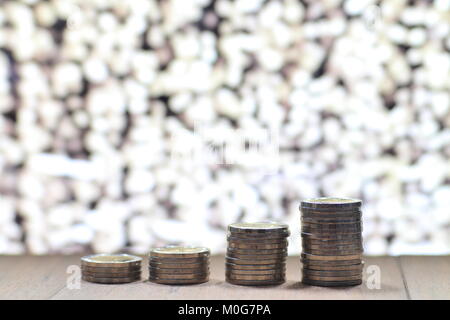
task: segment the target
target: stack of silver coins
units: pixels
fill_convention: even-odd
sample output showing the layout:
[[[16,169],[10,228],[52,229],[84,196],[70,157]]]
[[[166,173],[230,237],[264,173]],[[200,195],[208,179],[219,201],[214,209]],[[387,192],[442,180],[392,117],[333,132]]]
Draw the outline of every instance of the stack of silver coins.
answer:
[[[209,280],[209,269],[210,251],[208,248],[200,247],[191,247],[169,246],[151,250],[149,257],[149,281],[161,284],[181,285],[188,284],[198,284],[206,282]]]
[[[341,198],[317,198],[302,201],[300,206],[301,216],[301,224],[302,250],[301,259],[303,266],[302,270],[303,276],[302,282],[309,285],[324,286],[347,286],[358,285],[362,283],[362,272],[364,264],[362,260],[363,248],[362,239],[361,200]]]
[[[97,254],[86,256],[81,258],[82,279],[86,281],[97,283],[112,284],[130,283],[141,279],[141,266],[142,258],[127,254]]]
[[[227,237],[228,245],[226,259],[226,281],[232,284],[256,286],[257,285],[277,285],[285,282],[286,263],[289,229],[287,225],[273,222],[260,222],[256,223],[237,223],[229,225]]]

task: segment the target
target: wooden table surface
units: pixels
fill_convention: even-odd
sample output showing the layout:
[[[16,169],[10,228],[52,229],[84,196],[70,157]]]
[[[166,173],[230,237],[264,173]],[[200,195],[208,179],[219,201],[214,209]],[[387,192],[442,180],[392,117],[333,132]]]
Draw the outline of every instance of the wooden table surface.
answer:
[[[186,286],[168,286],[151,283],[146,280],[148,273],[146,269],[147,261],[143,265],[143,280],[135,283],[118,285],[95,284],[82,281],[79,289],[68,289],[67,283],[71,275],[67,272],[69,265],[79,266],[80,256],[0,256],[0,299],[195,299],[247,299],[251,300],[268,299],[450,299],[450,256],[413,256],[391,257],[365,257],[364,281],[370,278],[368,266],[375,265],[379,267],[381,272],[381,289],[369,289],[365,281],[360,286],[345,288],[326,288],[301,285],[301,265],[298,257],[288,257],[287,280],[285,284],[273,287],[250,287],[230,285],[224,281],[224,256],[211,257],[211,274],[209,283]]]

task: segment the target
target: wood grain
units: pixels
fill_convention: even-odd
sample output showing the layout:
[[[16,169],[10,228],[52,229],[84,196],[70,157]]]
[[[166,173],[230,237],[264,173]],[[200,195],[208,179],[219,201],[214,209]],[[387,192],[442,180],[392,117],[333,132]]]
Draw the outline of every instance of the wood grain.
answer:
[[[82,281],[80,289],[69,289],[66,285],[69,275],[66,271],[70,265],[79,265],[80,256],[0,256],[0,299],[131,299],[135,300],[146,299],[171,299],[175,300],[194,299],[248,299],[252,300],[269,299],[406,299],[410,297],[414,299],[450,299],[450,257],[365,257],[364,281],[370,277],[367,271],[369,266],[378,266],[381,273],[381,289],[369,289],[365,281],[362,285],[348,288],[326,288],[301,285],[301,265],[298,257],[289,257],[287,268],[287,282],[283,285],[271,287],[253,287],[237,286],[226,283],[224,278],[224,256],[211,257],[211,277],[208,283],[198,285],[176,286],[160,285],[148,282],[147,261],[143,264],[143,277],[141,281],[129,284],[113,285],[95,284]]]
[[[404,256],[400,258],[400,263],[408,293],[411,299],[436,300],[450,300],[450,256]]]

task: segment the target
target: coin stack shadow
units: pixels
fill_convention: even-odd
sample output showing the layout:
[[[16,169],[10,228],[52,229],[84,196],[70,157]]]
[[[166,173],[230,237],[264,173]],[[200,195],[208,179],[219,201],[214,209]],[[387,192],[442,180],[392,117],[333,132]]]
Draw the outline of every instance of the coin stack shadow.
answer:
[[[304,284],[329,287],[334,286],[347,286],[358,285],[362,283],[362,272],[364,264],[362,260],[363,247],[362,243],[361,200],[337,198],[316,198],[302,201],[300,206],[301,216],[301,226],[302,248],[301,261],[303,265],[302,271]]]
[[[209,281],[209,269],[210,251],[208,248],[200,247],[191,247],[169,246],[151,250],[149,257],[149,281],[160,284],[174,285],[197,284],[203,283]]]
[[[237,223],[229,225],[227,237],[228,245],[226,259],[226,281],[230,284],[255,286],[260,285],[277,285],[285,282],[286,263],[289,229],[287,225],[283,224],[268,222],[260,222],[258,223]]]
[[[96,254],[94,255],[86,256],[81,258],[82,279],[86,281],[97,283],[112,284],[130,283],[141,279],[141,266],[142,258],[136,256],[125,254]]]

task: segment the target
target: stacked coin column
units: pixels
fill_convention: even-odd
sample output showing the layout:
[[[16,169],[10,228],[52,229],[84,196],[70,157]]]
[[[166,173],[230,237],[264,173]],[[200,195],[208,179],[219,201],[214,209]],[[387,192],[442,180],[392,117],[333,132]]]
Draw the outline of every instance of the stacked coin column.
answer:
[[[301,216],[301,224],[302,250],[301,259],[303,266],[303,283],[308,285],[325,286],[347,286],[358,285],[362,283],[362,276],[363,264],[362,257],[363,249],[362,242],[361,201],[354,199],[330,198],[318,198],[302,201],[300,206]]]
[[[98,254],[94,255],[86,256],[81,259],[82,280],[96,283],[113,284],[130,283],[141,279],[141,266],[142,258],[136,256],[125,254]]]
[[[181,285],[188,284],[198,284],[206,282],[209,280],[209,269],[210,251],[208,248],[200,247],[190,247],[170,246],[155,249],[150,252],[149,259],[149,281],[161,284]]]
[[[284,224],[274,223],[262,223],[238,223],[229,225],[227,237],[228,245],[226,259],[226,281],[232,284],[241,285],[277,285],[285,282],[286,261],[289,231],[288,226]]]

